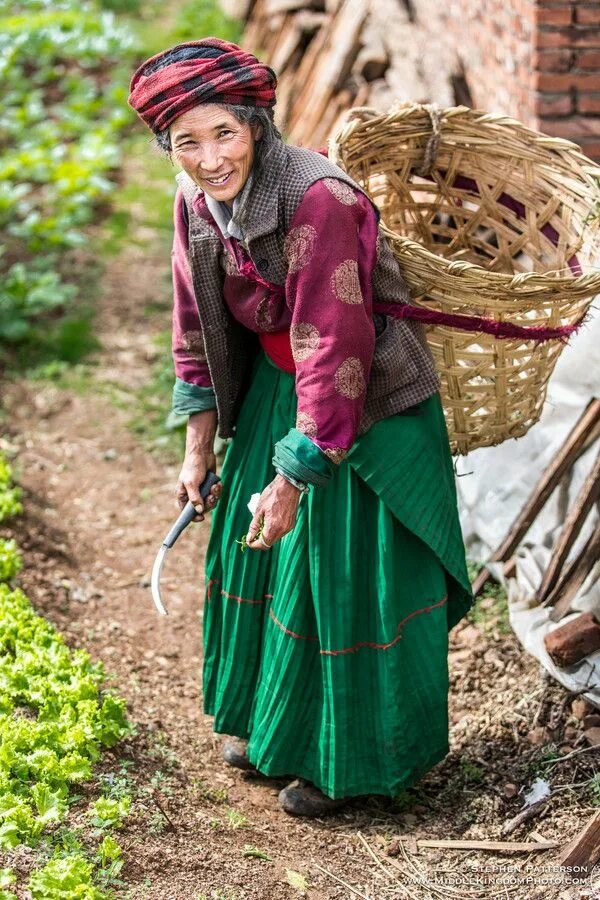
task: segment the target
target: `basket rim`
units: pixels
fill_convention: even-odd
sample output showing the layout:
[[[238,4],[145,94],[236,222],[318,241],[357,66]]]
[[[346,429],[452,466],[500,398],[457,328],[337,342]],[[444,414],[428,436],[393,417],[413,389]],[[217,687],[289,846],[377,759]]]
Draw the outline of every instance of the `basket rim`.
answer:
[[[529,139],[546,151],[558,151],[572,159],[581,174],[598,181],[598,197],[600,202],[600,167],[584,154],[578,145],[566,139],[554,137],[528,127],[514,117],[461,105],[446,107],[412,101],[396,101],[386,112],[369,107],[351,107],[346,112],[328,143],[330,156],[341,168],[341,140],[345,141],[358,131],[369,131],[374,125],[389,124],[424,114],[429,115],[428,109],[432,107],[441,115],[441,121],[447,132],[452,126],[452,119],[463,117],[480,126],[500,126]],[[417,241],[392,231],[382,220],[380,226],[390,240],[431,268],[435,267],[438,277],[440,272],[453,278],[464,276],[485,277],[486,283],[506,290],[538,287],[553,291],[576,289],[591,294],[600,293],[600,272],[583,272],[578,275],[557,273],[561,270],[515,273],[493,272],[481,265],[463,260],[452,260],[433,252]],[[586,266],[578,262],[582,269]],[[578,257],[577,251],[573,256]]]
[[[385,112],[369,107],[349,107],[339,121],[335,132],[328,140],[329,149],[337,156],[336,149],[339,145],[341,136],[347,138],[360,129],[368,129],[385,121],[389,124],[425,113],[429,116],[428,108],[433,108],[440,116],[440,123],[447,131],[455,119],[463,117],[486,129],[490,126],[499,126],[527,137],[544,149],[560,151],[577,158],[578,164],[593,178],[600,178],[600,165],[584,154],[580,146],[573,141],[550,135],[544,132],[531,128],[512,116],[461,105],[443,107],[434,103],[426,104],[415,101],[396,101]]]

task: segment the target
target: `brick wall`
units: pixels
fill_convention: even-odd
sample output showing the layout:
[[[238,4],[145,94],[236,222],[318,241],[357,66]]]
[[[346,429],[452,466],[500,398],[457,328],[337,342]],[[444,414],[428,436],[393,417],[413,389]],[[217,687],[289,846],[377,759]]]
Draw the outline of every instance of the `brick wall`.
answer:
[[[443,81],[455,84],[454,101],[513,116],[532,128],[576,141],[588,156],[600,160],[600,0],[425,0],[411,0],[414,8],[414,23],[420,32],[423,66],[431,99],[444,104],[448,96]]]
[[[600,159],[600,0],[579,0],[575,2],[540,0],[537,9],[537,26],[534,38],[535,95],[540,129],[550,134],[575,140],[589,157]]]

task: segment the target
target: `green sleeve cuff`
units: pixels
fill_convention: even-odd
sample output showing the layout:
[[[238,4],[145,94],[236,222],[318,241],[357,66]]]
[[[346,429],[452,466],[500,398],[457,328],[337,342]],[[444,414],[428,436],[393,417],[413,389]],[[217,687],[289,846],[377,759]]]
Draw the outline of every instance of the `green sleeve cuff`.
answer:
[[[210,409],[216,408],[216,401],[214,391],[212,387],[206,387],[190,384],[177,377],[173,388],[172,397],[172,411],[177,415],[189,415]]]
[[[334,473],[334,465],[315,443],[304,434],[293,427],[284,438],[276,443],[272,462],[274,466],[284,477],[288,475],[299,481],[317,486],[325,486]]]

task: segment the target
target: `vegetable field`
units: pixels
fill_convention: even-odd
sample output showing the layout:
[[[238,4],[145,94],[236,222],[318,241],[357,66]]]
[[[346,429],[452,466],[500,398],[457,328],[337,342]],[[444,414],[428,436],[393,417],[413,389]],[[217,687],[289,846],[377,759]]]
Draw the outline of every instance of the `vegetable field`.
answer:
[[[111,178],[119,163],[119,133],[132,116],[126,105],[126,86],[122,77],[115,77],[112,71],[126,60],[133,45],[133,34],[127,25],[118,23],[112,11],[99,8],[94,2],[27,0],[18,3],[0,2],[0,71],[3,99],[0,151],[0,225],[3,235],[0,260],[0,362],[13,361],[26,346],[28,358],[42,346],[58,358],[70,360],[89,347],[91,340],[85,294],[86,273],[77,269],[77,252],[86,245],[86,230],[115,186]]]

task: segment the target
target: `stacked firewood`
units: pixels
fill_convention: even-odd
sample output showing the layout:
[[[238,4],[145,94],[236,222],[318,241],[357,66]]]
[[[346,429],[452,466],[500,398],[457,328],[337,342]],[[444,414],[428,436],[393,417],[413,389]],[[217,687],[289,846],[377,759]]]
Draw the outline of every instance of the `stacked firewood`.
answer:
[[[550,563],[543,576],[535,598],[537,604],[550,608],[549,621],[558,622],[571,610],[572,602],[600,561],[600,521],[596,524],[578,553],[568,563],[567,558],[600,499],[600,399],[592,398],[561,448],[539,480],[527,502],[502,543],[491,556],[490,561],[504,562],[504,574],[509,578],[515,570],[514,553],[537,516],[561,481],[584,452],[590,451],[593,458],[588,474],[566,517],[554,546]],[[600,610],[583,613],[547,633],[544,640],[547,652],[557,667],[566,668],[575,664],[600,648]],[[476,595],[490,576],[489,569],[483,568],[472,587]]]
[[[395,101],[410,100],[426,103],[428,98],[420,62],[420,52],[411,21],[410,3],[396,0],[391,17],[388,0],[222,0],[221,5],[228,14],[247,20],[242,43],[278,74],[276,121],[289,143],[316,148],[324,146],[340,117],[349,107],[368,105],[383,111]]]

